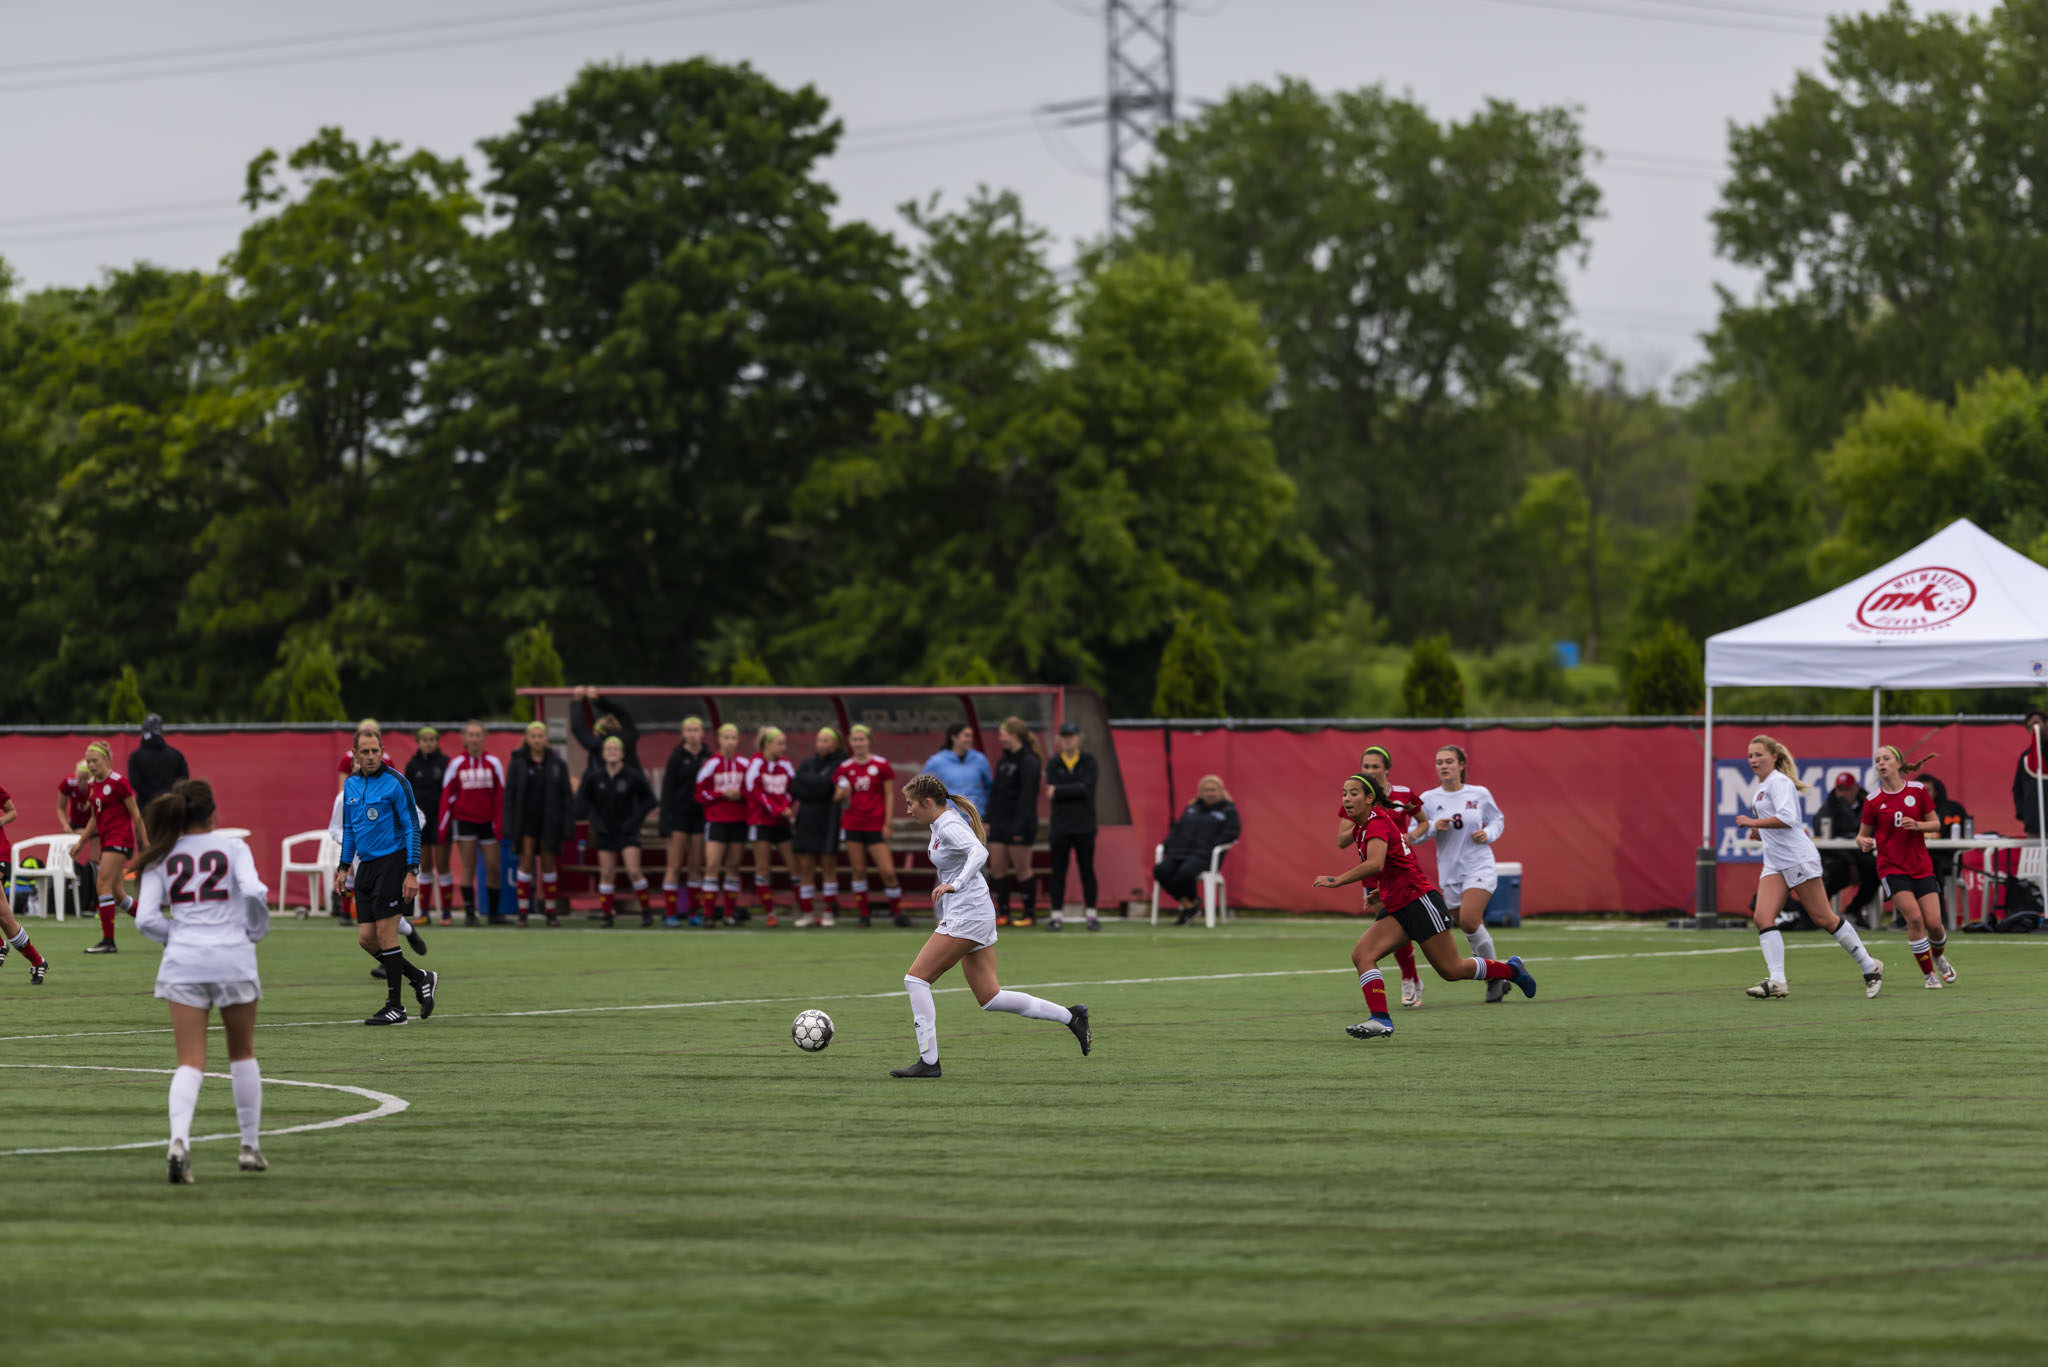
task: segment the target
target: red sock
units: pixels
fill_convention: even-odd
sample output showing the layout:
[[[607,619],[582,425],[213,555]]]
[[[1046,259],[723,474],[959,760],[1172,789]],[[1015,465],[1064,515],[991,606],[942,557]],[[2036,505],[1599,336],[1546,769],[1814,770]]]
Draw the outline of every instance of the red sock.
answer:
[[[1378,1016],[1386,1016],[1388,1012],[1387,998],[1381,972],[1375,968],[1361,974],[1361,987],[1371,1015]]]
[[[763,884],[757,890],[760,902],[764,913],[772,914],[774,907],[772,885]]]
[[[18,947],[31,965],[38,967],[42,966],[45,961],[28,939],[24,938],[19,943]]]
[[[1924,949],[1914,952],[1913,956],[1925,975],[1931,975],[1935,973],[1934,961],[1932,951]]]
[[[855,892],[856,909],[859,914],[866,915],[870,913],[869,895],[866,889],[860,889]]]
[[[1487,980],[1513,980],[1516,976],[1515,970],[1503,960],[1481,958],[1475,961],[1485,970],[1473,976]]]
[[[615,891],[610,887],[600,887],[600,912],[604,915],[612,915],[614,911]]]
[[[1414,950],[1412,943],[1404,942],[1394,950],[1401,977],[1408,981],[1419,981],[1419,975]]]
[[[97,911],[104,939],[111,941],[114,937],[116,905],[112,897],[103,897],[98,902]]]
[[[722,889],[723,908],[725,916],[729,919],[736,917],[738,908],[737,903],[738,899],[736,889]]]
[[[796,900],[798,909],[801,915],[810,915],[812,911],[812,900],[810,889],[806,886],[799,886],[796,890]]]

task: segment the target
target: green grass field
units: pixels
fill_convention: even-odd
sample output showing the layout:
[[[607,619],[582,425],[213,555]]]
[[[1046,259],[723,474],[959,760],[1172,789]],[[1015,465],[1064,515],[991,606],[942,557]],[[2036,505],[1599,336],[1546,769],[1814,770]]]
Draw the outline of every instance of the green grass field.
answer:
[[[2038,1363],[2048,1359],[2040,1308],[2048,1261],[2040,1162],[2048,1127],[2042,1045],[2048,939],[1957,938],[1955,987],[1925,992],[1899,935],[1872,937],[1892,977],[1874,1003],[1842,953],[1818,935],[1792,936],[1790,1000],[1753,1003],[1740,990],[1761,975],[1753,937],[1600,926],[1501,932],[1541,978],[1539,998],[1486,1007],[1477,985],[1436,982],[1389,1042],[1355,1042],[1341,1028],[1364,1014],[1346,957],[1355,926],[1240,921],[1223,930],[1007,931],[999,951],[1006,984],[1093,1008],[1097,1049],[1085,1061],[1058,1026],[978,1013],[964,990],[939,996],[943,1080],[899,1083],[885,1074],[915,1056],[900,980],[920,932],[430,931],[444,1001],[433,1022],[374,1032],[353,1024],[382,1000],[346,930],[284,921],[263,947],[267,1129],[330,1120],[376,1104],[350,1093],[276,1085],[283,1079],[374,1089],[410,1103],[400,1115],[266,1140],[269,1174],[237,1174],[232,1140],[195,1146],[196,1187],[172,1189],[163,1177],[164,1075],[173,1062],[151,946],[128,929],[117,959],[80,955],[94,929],[31,925],[55,969],[34,991],[18,957],[0,971],[1,1360],[10,1364],[1037,1363]],[[839,1038],[815,1057],[790,1045],[788,1021],[809,1003],[833,1014]],[[208,1080],[194,1133],[233,1131],[227,1082]],[[146,1142],[145,1149],[36,1156],[11,1149]]]

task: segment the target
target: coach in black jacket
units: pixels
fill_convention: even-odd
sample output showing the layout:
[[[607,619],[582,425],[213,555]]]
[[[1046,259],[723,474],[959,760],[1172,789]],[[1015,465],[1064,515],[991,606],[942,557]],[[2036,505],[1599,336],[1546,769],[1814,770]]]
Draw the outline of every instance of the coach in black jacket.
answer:
[[[1165,841],[1162,858],[1153,871],[1156,882],[1184,908],[1177,923],[1184,926],[1200,915],[1199,876],[1208,871],[1211,855],[1217,846],[1237,841],[1241,830],[1240,817],[1219,776],[1209,774],[1200,781],[1197,798],[1184,809]]]
[[[159,714],[150,713],[142,724],[142,737],[138,748],[130,753],[127,762],[127,776],[139,809],[146,808],[153,798],[168,791],[174,783],[190,777],[187,761],[180,751],[168,745],[163,735],[163,721]]]
[[[1057,928],[1065,899],[1070,853],[1078,864],[1088,930],[1100,930],[1097,914],[1098,889],[1094,858],[1097,835],[1096,792],[1100,773],[1095,757],[1081,748],[1079,726],[1068,720],[1058,731],[1058,750],[1046,766],[1046,783],[1050,801],[1050,877],[1047,900]]]

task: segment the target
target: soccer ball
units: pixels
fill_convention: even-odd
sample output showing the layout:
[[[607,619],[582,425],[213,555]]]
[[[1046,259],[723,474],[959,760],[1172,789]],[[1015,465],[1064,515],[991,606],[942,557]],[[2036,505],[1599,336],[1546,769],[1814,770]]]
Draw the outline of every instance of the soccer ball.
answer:
[[[807,1009],[796,1016],[791,1027],[792,1037],[797,1046],[807,1052],[820,1052],[828,1046],[834,1036],[834,1025],[829,1015],[818,1009]]]

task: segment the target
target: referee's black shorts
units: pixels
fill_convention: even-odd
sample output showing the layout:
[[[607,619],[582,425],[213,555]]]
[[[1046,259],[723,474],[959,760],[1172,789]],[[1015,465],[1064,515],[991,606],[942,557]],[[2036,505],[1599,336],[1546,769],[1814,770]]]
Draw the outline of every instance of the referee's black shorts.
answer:
[[[394,851],[388,854],[359,861],[354,886],[357,921],[368,922],[407,914],[411,908],[401,889],[408,869],[404,851]]]

